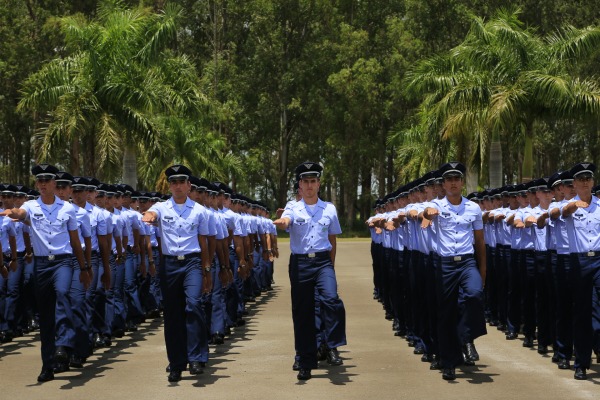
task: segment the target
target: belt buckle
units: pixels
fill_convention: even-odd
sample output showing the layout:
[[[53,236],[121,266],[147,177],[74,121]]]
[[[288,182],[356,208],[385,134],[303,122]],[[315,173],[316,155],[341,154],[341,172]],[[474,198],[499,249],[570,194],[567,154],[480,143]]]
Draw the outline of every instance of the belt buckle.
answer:
[[[55,255],[51,254],[49,255],[48,256],[48,261],[54,261],[55,259]]]
[[[462,260],[462,257],[460,256],[454,256],[453,259],[454,262],[457,262]]]
[[[588,251],[587,254],[588,257],[592,257],[596,255],[597,254],[593,251]]]
[[[314,258],[316,257],[316,253],[310,253],[306,256],[308,256],[308,258]]]
[[[181,261],[185,260],[185,256],[183,255],[178,255],[177,258],[177,260]]]

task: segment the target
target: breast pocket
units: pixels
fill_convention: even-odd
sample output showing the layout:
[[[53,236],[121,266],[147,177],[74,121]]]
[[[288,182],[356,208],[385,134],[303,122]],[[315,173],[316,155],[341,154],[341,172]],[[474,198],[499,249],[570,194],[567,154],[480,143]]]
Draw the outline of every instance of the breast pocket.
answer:
[[[446,216],[440,214],[436,221],[441,229],[447,229],[452,227],[456,224],[454,220],[450,215]]]
[[[31,225],[37,230],[41,230],[43,229],[46,222],[46,218],[42,215],[43,216],[31,216]]]
[[[310,225],[309,221],[305,219],[296,219],[293,224],[293,230],[297,233],[301,234],[305,234],[308,230]]]
[[[324,232],[328,232],[331,221],[329,218],[325,217],[322,217],[318,222],[319,227],[320,231]]]
[[[161,220],[161,229],[166,233],[175,233],[176,231],[176,223],[174,219],[172,218],[165,218],[164,216]]]
[[[584,229],[586,228],[588,224],[588,220],[585,216],[581,215],[577,215],[575,214],[573,215],[574,227],[577,229]]]

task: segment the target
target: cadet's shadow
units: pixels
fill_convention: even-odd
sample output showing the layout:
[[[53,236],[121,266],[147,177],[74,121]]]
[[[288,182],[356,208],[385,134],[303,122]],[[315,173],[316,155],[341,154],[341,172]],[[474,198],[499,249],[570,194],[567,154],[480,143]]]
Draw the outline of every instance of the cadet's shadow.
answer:
[[[141,325],[136,332],[130,332],[128,339],[121,339],[113,341],[113,345],[109,348],[102,352],[96,352],[92,357],[98,357],[88,362],[83,369],[71,369],[70,373],[79,372],[78,375],[56,375],[55,379],[60,380],[64,379],[69,380],[60,388],[64,390],[69,390],[74,388],[83,386],[92,379],[103,375],[106,370],[113,369],[110,365],[125,362],[128,360],[119,359],[120,356],[133,354],[126,349],[139,347],[139,342],[147,340],[145,337],[155,335],[155,331],[159,330],[163,320],[151,320],[150,323]]]
[[[33,347],[35,346],[35,342],[39,341],[39,332],[36,332],[35,334],[23,336],[15,339],[11,342],[0,345],[0,361],[3,357],[12,355],[21,354],[21,353],[17,351],[23,348]]]
[[[325,369],[321,369],[327,373],[325,374],[319,374],[315,376],[321,378],[319,377],[329,378],[331,383],[334,385],[340,385],[342,386],[352,382],[351,377],[358,375],[347,371],[350,368],[355,368],[356,366],[351,364],[349,365],[345,365],[339,366],[329,366]]]
[[[468,383],[473,384],[479,384],[490,383],[494,382],[493,377],[499,374],[484,373],[480,368],[486,368],[489,366],[481,364],[473,366],[465,366],[459,367],[461,374],[457,374],[457,378],[464,378]]]
[[[591,364],[589,371],[588,369],[588,380],[592,382],[596,385],[600,385],[600,364]],[[589,373],[593,371],[594,372],[596,373],[590,375]]]

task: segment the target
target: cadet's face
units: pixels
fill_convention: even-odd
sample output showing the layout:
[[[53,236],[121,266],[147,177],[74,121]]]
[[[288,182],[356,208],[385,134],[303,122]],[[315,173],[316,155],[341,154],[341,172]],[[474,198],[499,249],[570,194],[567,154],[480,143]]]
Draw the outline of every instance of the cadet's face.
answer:
[[[558,185],[553,188],[553,190],[554,196],[557,201],[562,201],[564,198],[564,194],[561,189],[561,184]]]
[[[101,197],[96,196],[94,200],[95,200],[95,204],[99,207],[104,208],[106,207],[106,198],[105,196],[101,196]]]
[[[56,194],[60,199],[64,201],[68,201],[70,199],[72,191],[71,186],[67,185],[69,186],[57,186],[56,189]]]
[[[588,196],[591,194],[591,190],[594,185],[594,181],[592,177],[582,177],[584,178],[576,177],[573,182],[574,189],[578,196]]]
[[[518,200],[519,207],[525,207],[530,204],[529,203],[528,197],[527,195],[523,196],[524,195],[518,195],[517,198],[517,202]]]
[[[39,192],[40,192],[40,196],[44,197],[49,195],[53,195],[55,191],[56,185],[56,183],[54,179],[37,179],[36,182],[36,187]]]
[[[464,184],[462,177],[454,176],[445,177],[442,185],[447,195],[452,196],[456,196],[461,194]]]
[[[553,195],[552,191],[539,191],[539,189],[536,193],[537,198],[539,202],[545,204],[549,203],[552,199]]]
[[[303,196],[310,199],[316,197],[318,193],[320,186],[320,179],[313,177],[305,178],[300,180],[300,186],[302,190]]]
[[[97,191],[95,190],[86,190],[87,201],[91,204],[95,204],[96,199],[97,195]]]
[[[4,194],[2,195],[1,196],[2,201],[4,209],[13,208],[14,206],[14,195]]]
[[[533,206],[537,206],[538,202],[538,200],[536,194],[538,192],[528,192],[527,197],[528,202],[533,208]]]
[[[73,190],[71,195],[75,202],[75,203],[80,204],[85,203],[87,200],[87,194],[85,190]]]
[[[26,199],[26,196],[15,196],[14,199],[13,203],[15,208],[21,207],[24,203]]]
[[[169,185],[170,190],[175,200],[179,200],[185,198],[191,190],[191,183],[187,180],[176,180],[170,182]]]
[[[561,184],[560,187],[563,195],[565,199],[569,200],[574,197],[575,197],[576,193],[573,182],[569,184]]]

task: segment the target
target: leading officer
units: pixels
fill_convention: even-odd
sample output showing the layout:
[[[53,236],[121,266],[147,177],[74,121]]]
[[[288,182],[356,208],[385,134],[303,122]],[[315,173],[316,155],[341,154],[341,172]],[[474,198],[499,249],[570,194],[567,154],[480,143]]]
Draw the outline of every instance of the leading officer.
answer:
[[[208,343],[206,319],[201,300],[202,292],[208,293],[212,290],[211,265],[208,249],[207,236],[209,232],[206,210],[188,197],[191,187],[190,181],[191,171],[183,165],[173,165],[165,171],[172,197],[165,202],[153,205],[143,216],[142,221],[149,224],[158,224],[161,234],[162,260],[159,272],[164,305],[165,340],[170,369],[168,382],[176,382],[181,380],[181,373],[189,362],[189,370],[192,375],[202,374],[208,355]]]
[[[296,167],[295,171],[304,197],[282,213],[282,217],[273,222],[281,230],[289,230],[290,236],[291,258],[289,274],[291,283],[292,313],[294,327],[295,345],[299,359],[298,380],[307,380],[311,378],[311,370],[318,367],[315,319],[315,288],[321,300],[320,311],[325,333],[326,344],[328,348],[328,362],[332,365],[341,365],[342,361],[336,348],[346,344],[345,325],[345,308],[337,292],[337,285],[334,267],[336,251],[336,237],[341,231],[335,207],[331,203],[325,202],[318,197],[322,167],[315,162],[304,162]]]
[[[58,364],[65,364],[69,362],[69,353],[74,347],[75,332],[72,323],[72,310],[68,295],[71,287],[74,261],[78,264],[81,271],[79,278],[86,289],[91,281],[91,270],[85,260],[79,236],[75,208],[69,203],[59,199],[55,194],[57,167],[47,164],[41,164],[33,167],[31,171],[36,178],[36,185],[40,193],[40,198],[25,203],[20,207],[4,210],[0,215],[16,220],[30,222],[31,239],[35,255],[35,287],[40,317],[40,333],[43,368],[37,379],[40,383],[54,379],[54,367]]]
[[[486,252],[483,231],[482,212],[478,205],[464,198],[461,194],[464,183],[465,166],[456,162],[450,162],[440,167],[446,198],[436,199],[424,210],[422,227],[429,227],[429,221],[435,221],[433,228],[436,232],[437,252],[440,259],[436,274],[436,282],[438,301],[438,332],[440,363],[443,371],[442,376],[444,380],[455,380],[455,367],[463,363],[462,346],[472,342],[478,337],[486,333],[484,313],[483,292],[486,270]],[[459,311],[459,291],[462,301]]]

